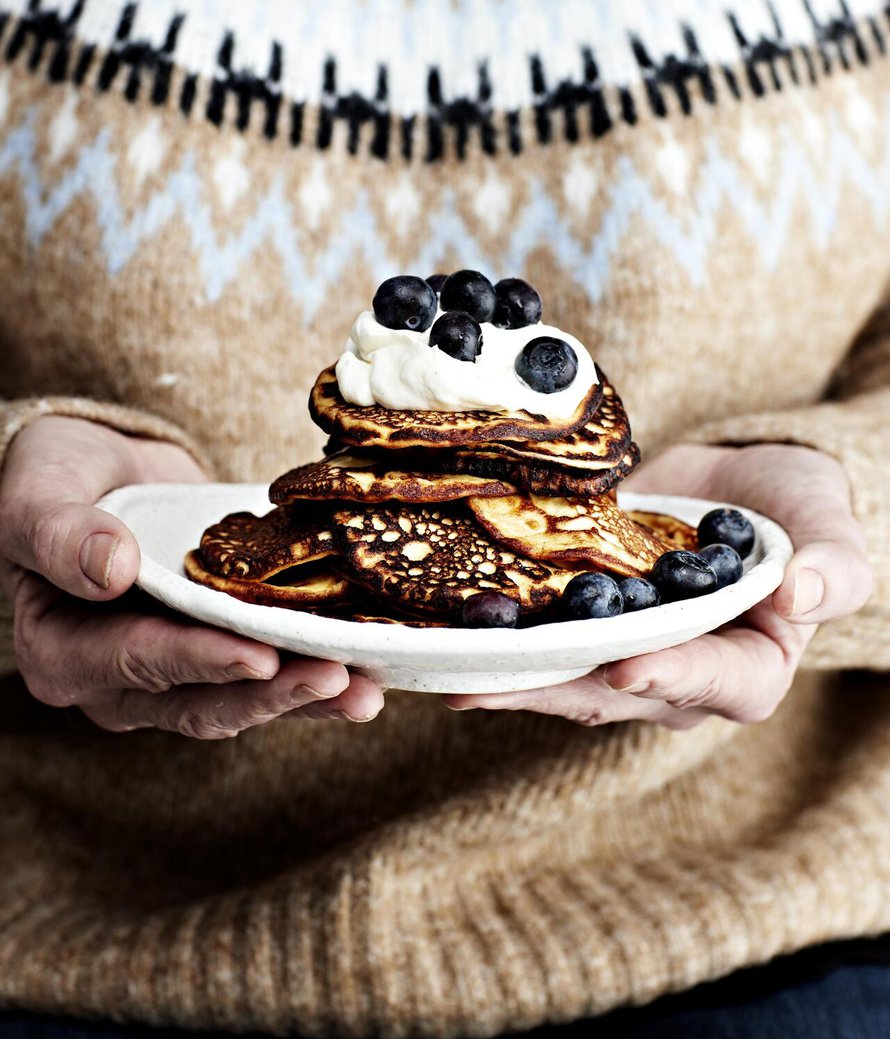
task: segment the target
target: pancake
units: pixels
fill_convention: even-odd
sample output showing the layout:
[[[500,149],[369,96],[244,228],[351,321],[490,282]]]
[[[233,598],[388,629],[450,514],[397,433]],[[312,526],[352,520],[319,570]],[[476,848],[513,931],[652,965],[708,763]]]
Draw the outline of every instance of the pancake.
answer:
[[[603,496],[633,471],[640,459],[639,447],[632,441],[626,453],[615,463],[594,469],[564,469],[558,466],[524,462],[487,451],[453,451],[445,463],[456,471],[503,481],[525,491],[541,495],[587,498]]]
[[[696,528],[675,517],[665,514],[633,510],[626,513],[635,522],[650,530],[663,541],[667,542],[672,548],[693,551],[698,551],[698,538]]]
[[[525,559],[491,541],[462,505],[421,506],[404,504],[339,510],[334,515],[334,535],[347,564],[344,572],[376,596],[407,610],[428,611],[453,617],[458,617],[463,599],[483,590],[497,590],[509,595],[528,611],[542,609],[554,601],[575,574],[531,559]]]
[[[330,528],[329,512],[317,510],[299,511],[277,508],[260,518],[248,512],[234,513],[208,528],[202,536],[200,546],[202,560],[208,571],[221,577],[232,577],[259,582],[295,564],[311,562],[333,554],[335,550]]]
[[[660,556],[671,547],[646,528],[634,523],[609,495],[590,500],[534,495],[516,495],[495,499],[469,498],[468,504],[476,518],[495,541],[525,556],[576,569],[602,569],[626,576],[646,575]]]
[[[407,616],[398,617],[372,613],[368,614],[360,612],[354,612],[343,618],[359,623],[378,623],[394,625],[402,625],[419,628],[443,628],[450,627],[447,623],[430,619],[426,620]]]
[[[200,554],[193,550],[186,557],[184,563],[185,572],[192,581],[228,594],[246,603],[301,609],[324,606],[338,606],[350,601],[358,596],[359,590],[346,578],[334,572],[312,568],[301,574],[302,567],[293,568],[293,576],[288,575],[288,583],[282,583],[280,574],[276,583],[220,576],[207,570]]]
[[[435,466],[414,455],[408,460],[390,458],[402,452],[387,452],[375,455],[346,450],[288,472],[274,481],[270,489],[270,498],[276,505],[304,499],[325,500],[343,500],[372,503],[390,500],[429,503],[457,500],[472,495],[487,497],[514,493],[516,488],[498,479],[437,471]]]
[[[599,382],[593,385],[572,416],[565,420],[552,420],[523,411],[500,414],[482,410],[458,412],[402,411],[376,406],[361,406],[347,403],[340,393],[334,369],[332,365],[321,372],[311,392],[309,405],[312,418],[324,431],[344,443],[359,447],[404,448],[415,447],[457,447],[463,445],[485,443],[492,440],[541,441],[565,436],[585,425],[596,412],[603,395],[602,374],[597,367]]]
[[[631,443],[631,428],[623,403],[612,385],[601,373],[603,393],[602,401],[591,419],[575,432],[548,441],[506,442],[487,446],[497,454],[525,462],[585,469],[607,468],[618,462],[628,450]]]
[[[325,609],[315,611],[318,615],[334,619],[346,620],[361,623],[379,623],[393,625],[397,624],[420,628],[443,628],[451,626],[444,621],[435,619],[431,616],[423,617],[405,613],[378,601],[369,601],[361,600],[352,605],[329,610]]]

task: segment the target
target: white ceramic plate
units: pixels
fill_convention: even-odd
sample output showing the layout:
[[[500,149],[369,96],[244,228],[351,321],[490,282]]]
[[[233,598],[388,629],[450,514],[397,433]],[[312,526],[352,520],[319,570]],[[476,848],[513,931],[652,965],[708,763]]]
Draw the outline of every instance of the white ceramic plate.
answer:
[[[739,582],[709,595],[613,618],[553,623],[527,629],[426,629],[321,618],[305,612],[243,603],[227,594],[192,583],[185,577],[181,562],[186,552],[197,545],[204,529],[230,512],[248,510],[260,515],[270,510],[267,485],[231,484],[190,485],[160,484],[124,487],[106,496],[99,505],[129,525],[143,551],[138,586],[170,607],[205,622],[237,632],[285,650],[342,662],[375,679],[384,687],[429,692],[489,692],[545,686],[578,677],[607,662],[680,644],[730,621],[765,598],[778,586],[793,548],[786,534],[775,522],[748,510],[742,510],[753,522],[758,538]],[[669,513],[693,524],[719,503],[687,498],[626,493],[618,495],[625,508]]]

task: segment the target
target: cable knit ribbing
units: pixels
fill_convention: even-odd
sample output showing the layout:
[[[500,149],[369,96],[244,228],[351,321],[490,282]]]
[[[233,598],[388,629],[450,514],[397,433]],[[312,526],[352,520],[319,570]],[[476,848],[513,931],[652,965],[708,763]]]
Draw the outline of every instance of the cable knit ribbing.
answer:
[[[179,871],[164,848],[145,845],[141,872],[154,878],[151,896],[96,918],[104,898],[100,863],[66,863],[67,890],[46,890],[39,904],[4,906],[1,968],[8,999],[51,1011],[115,1015],[213,1028],[291,1030],[317,1036],[489,1036],[545,1020],[566,1020],[682,988],[809,942],[890,928],[884,888],[890,880],[887,858],[875,851],[886,829],[890,721],[880,682],[861,692],[856,716],[846,711],[829,679],[801,683],[775,717],[754,731],[706,725],[698,751],[715,750],[700,767],[680,768],[670,762],[681,736],[637,726],[581,737],[565,722],[550,725],[567,736],[568,758],[588,757],[590,778],[603,776],[597,757],[612,756],[611,784],[640,792],[640,759],[662,777],[629,813],[609,811],[606,799],[593,827],[581,827],[570,812],[555,825],[550,800],[565,778],[557,761],[535,783],[544,796],[524,819],[482,812],[479,799],[506,806],[516,787],[504,776],[493,790],[473,795],[459,810],[444,792],[430,817],[436,839],[412,853],[416,822],[368,825],[336,855],[272,876],[264,884],[212,894],[185,911],[163,888]],[[454,851],[467,821],[484,819],[489,840]],[[412,732],[439,712],[403,695]],[[28,875],[41,872],[39,847],[22,844]],[[372,785],[382,778],[369,748],[361,754]],[[508,718],[505,735],[530,723],[519,716]],[[147,734],[126,738],[132,744],[158,742]],[[590,793],[593,805],[603,793],[594,779]],[[429,778],[448,776],[444,761]],[[457,731],[467,723],[457,716],[448,721]],[[94,901],[83,899],[88,877]]]

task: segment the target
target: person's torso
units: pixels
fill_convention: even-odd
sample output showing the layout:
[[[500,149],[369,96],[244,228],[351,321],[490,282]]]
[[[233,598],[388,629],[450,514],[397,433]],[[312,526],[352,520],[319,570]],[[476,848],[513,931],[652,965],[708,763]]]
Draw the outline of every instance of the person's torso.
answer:
[[[730,15],[685,2],[624,16],[604,5],[334,3],[311,19],[300,5],[178,5],[91,1],[0,18],[0,391],[7,397],[54,393],[86,395],[145,408],[178,422],[202,441],[226,478],[265,480],[315,453],[322,439],[305,410],[308,389],[317,372],[338,356],[354,318],[386,275],[472,269],[531,280],[543,297],[545,318],[584,341],[623,395],[644,452],[708,418],[817,400],[883,290],[888,267],[884,240],[890,193],[890,80],[884,15],[820,21],[795,0],[774,5],[775,21],[753,3]]]

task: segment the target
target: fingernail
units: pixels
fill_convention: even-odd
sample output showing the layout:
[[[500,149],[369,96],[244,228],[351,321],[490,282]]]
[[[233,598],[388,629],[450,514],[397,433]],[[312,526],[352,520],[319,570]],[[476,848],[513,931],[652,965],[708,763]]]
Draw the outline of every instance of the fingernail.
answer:
[[[602,674],[603,680],[607,687],[614,691],[634,694],[642,692],[649,688],[650,682],[643,680],[630,683],[622,686],[614,683],[610,678],[609,670],[607,667]]]
[[[296,701],[304,701],[307,697],[317,699],[329,699],[339,694],[335,692],[320,691],[306,684],[298,684],[292,691],[291,696]]]
[[[110,575],[115,555],[120,542],[119,538],[109,533],[95,533],[87,538],[82,546],[79,560],[82,571],[87,578],[95,584],[104,589],[108,589],[110,582]]]
[[[225,676],[232,679],[263,680],[268,680],[273,676],[269,673],[256,669],[245,663],[236,663],[225,668]]]
[[[449,710],[457,712],[458,711],[465,711],[470,710],[477,709],[475,705],[466,705],[454,706],[446,703],[445,707],[446,706]]]
[[[801,617],[815,610],[822,604],[825,594],[825,584],[821,574],[809,568],[803,568],[796,573],[791,616],[796,617]]]
[[[312,716],[318,719],[325,720],[343,720],[355,723],[363,723],[372,720],[373,715],[363,716],[354,716],[341,709],[335,709]]]

